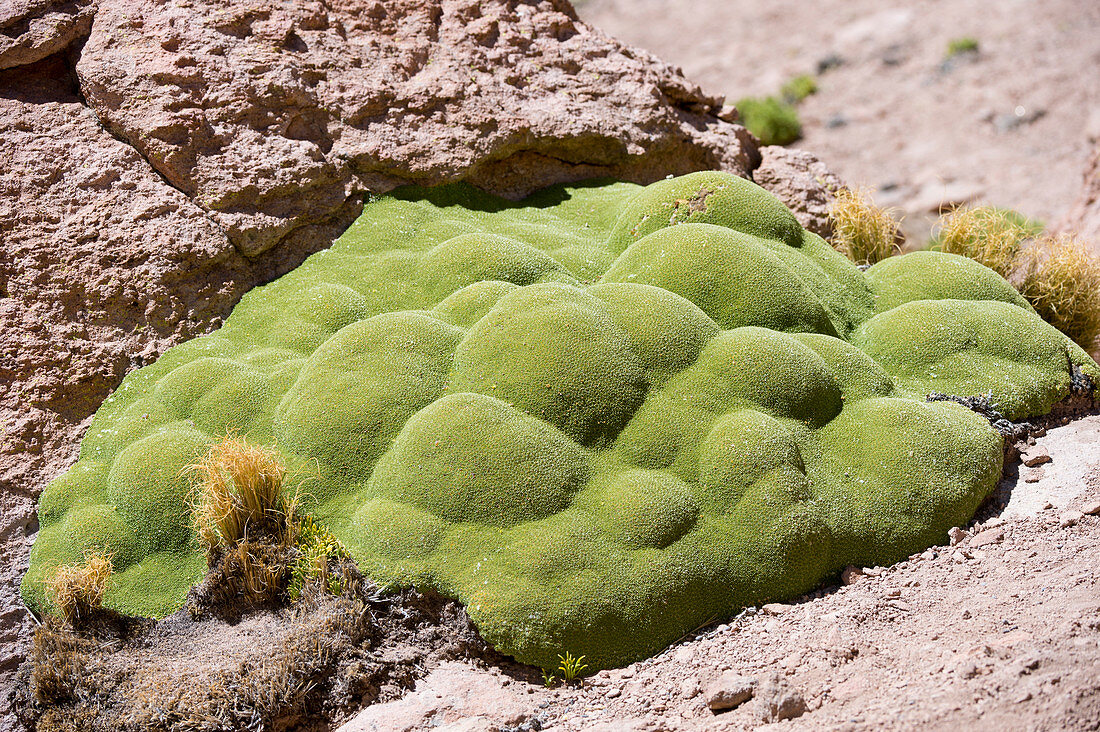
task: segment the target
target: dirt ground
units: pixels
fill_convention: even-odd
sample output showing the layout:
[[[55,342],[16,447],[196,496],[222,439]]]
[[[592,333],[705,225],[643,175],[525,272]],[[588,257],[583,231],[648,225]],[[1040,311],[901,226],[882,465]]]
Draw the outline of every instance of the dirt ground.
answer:
[[[588,0],[579,4],[581,17],[622,40],[641,47],[678,66],[709,93],[726,95],[731,102],[741,97],[777,94],[783,83],[798,74],[815,74],[820,90],[799,106],[805,137],[794,145],[815,153],[847,183],[875,188],[877,203],[902,208],[910,240],[924,241],[939,204],[973,201],[1011,208],[1049,223],[1057,221],[1078,194],[1092,138],[1100,137],[1100,4],[1090,0],[922,0],[915,2],[848,0],[750,2],[746,0]],[[978,41],[979,52],[946,59],[949,41],[968,37]]]

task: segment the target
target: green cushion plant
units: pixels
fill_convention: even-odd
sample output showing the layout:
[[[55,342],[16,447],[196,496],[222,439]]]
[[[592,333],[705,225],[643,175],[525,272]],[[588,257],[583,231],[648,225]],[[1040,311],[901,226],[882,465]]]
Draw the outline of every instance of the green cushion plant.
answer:
[[[205,565],[188,516],[187,467],[228,431],[276,446],[290,474],[298,476],[303,504],[378,583],[426,587],[461,600],[486,639],[523,662],[553,669],[564,650],[596,669],[622,665],[655,653],[693,628],[752,604],[797,596],[849,564],[888,564],[944,539],[947,529],[967,521],[1001,476],[1003,439],[982,417],[953,402],[926,402],[928,392],[987,396],[1011,419],[1044,413],[1069,393],[1073,368],[1098,379],[1097,367],[1082,350],[1038,317],[997,274],[959,257],[931,252],[891,258],[863,273],[821,239],[803,230],[782,203],[748,180],[705,171],[652,184],[596,183],[550,189],[513,204],[461,185],[400,191],[368,202],[360,219],[332,246],[282,278],[247,294],[220,330],[175,347],[151,365],[131,373],[95,416],[75,467],[47,487],[40,501],[41,529],[22,591],[32,609],[50,610],[42,580],[92,547],[112,552],[116,570],[103,603],[122,612],[160,616],[177,610]]]

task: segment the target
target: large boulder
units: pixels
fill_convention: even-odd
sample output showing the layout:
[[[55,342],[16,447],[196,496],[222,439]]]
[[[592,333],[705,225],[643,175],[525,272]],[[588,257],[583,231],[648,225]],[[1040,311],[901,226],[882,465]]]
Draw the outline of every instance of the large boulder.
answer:
[[[173,185],[194,198],[248,256],[265,251],[289,231],[331,212],[356,190],[382,192],[405,183],[434,184],[463,179],[496,194],[515,198],[554,183],[605,175],[640,182],[708,167],[746,174],[754,164],[756,152],[742,127],[718,119],[720,100],[705,95],[678,72],[646,54],[628,48],[579,21],[568,2],[499,0],[343,0],[331,3],[267,0],[246,5],[218,0],[189,3],[102,3],[77,69],[87,102],[110,130],[136,148]]]

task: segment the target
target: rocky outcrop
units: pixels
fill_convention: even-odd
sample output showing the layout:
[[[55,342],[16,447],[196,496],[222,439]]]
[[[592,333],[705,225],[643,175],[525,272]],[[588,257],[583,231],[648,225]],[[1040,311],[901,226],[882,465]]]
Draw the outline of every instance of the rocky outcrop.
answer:
[[[165,179],[204,208],[245,255],[257,256],[297,227],[323,219],[357,190],[384,191],[407,182],[431,184],[464,179],[493,193],[516,198],[552,183],[602,176],[647,182],[669,174],[714,167],[744,174],[754,165],[755,150],[741,127],[718,119],[720,100],[705,95],[673,69],[642,52],[629,49],[578,20],[569,3],[558,0],[533,2],[466,0],[342,0],[330,3],[268,0],[244,5],[223,0],[198,0],[190,4],[102,2],[77,69],[84,95],[105,126],[137,149]]]
[[[0,69],[4,69],[32,64],[60,51],[88,35],[96,6],[89,0],[71,0],[67,2],[58,2],[54,0],[12,0],[0,7]]]
[[[1100,140],[1097,140],[1085,170],[1082,190],[1069,210],[1059,222],[1056,228],[1061,232],[1074,234],[1082,239],[1091,243],[1094,251],[1100,254]]]
[[[0,489],[0,683],[23,655],[30,622],[19,602],[17,586],[35,530],[34,501],[44,485],[73,461],[88,417],[129,371],[155,358],[168,346],[216,327],[246,290],[287,270],[330,242],[357,215],[363,195],[414,182],[428,185],[461,179],[512,198],[553,183],[606,175],[645,183],[672,174],[713,167],[747,175],[759,157],[744,128],[717,117],[721,105],[668,66],[581,23],[565,0],[260,0],[246,5],[223,0],[163,3],[146,0],[18,0],[0,10],[0,117]]]
[[[793,213],[803,227],[827,239],[833,234],[833,228],[828,209],[833,201],[833,193],[844,185],[839,177],[827,168],[825,164],[813,154],[806,151],[775,146],[767,146],[760,149],[762,161],[752,174],[753,180],[781,200]]]

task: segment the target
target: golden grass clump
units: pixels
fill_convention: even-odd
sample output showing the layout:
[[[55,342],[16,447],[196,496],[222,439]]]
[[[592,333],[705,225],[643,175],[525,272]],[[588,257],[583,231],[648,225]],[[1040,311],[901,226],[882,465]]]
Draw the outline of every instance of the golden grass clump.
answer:
[[[1015,269],[1017,257],[1025,241],[1038,233],[1014,212],[996,208],[963,206],[955,209],[943,217],[938,239],[940,251],[965,256],[979,262],[1007,279]]]
[[[1087,351],[1095,352],[1100,343],[1100,261],[1085,243],[1070,236],[1047,236],[1037,241],[1024,253],[1024,272],[1019,290],[1043,318]]]
[[[70,624],[75,624],[81,620],[87,618],[96,610],[102,607],[102,601],[108,581],[113,571],[112,556],[101,551],[89,550],[84,553],[84,562],[59,566],[52,578],[47,583],[47,589],[58,612]]]
[[[192,518],[200,539],[209,550],[220,546],[232,549],[251,537],[268,536],[277,538],[281,544],[288,545],[295,542],[297,495],[288,495],[284,488],[285,470],[273,450],[265,446],[253,445],[240,438],[227,436],[186,470],[197,477],[192,500]]]
[[[842,188],[836,191],[829,213],[834,225],[834,232],[831,242],[836,249],[858,264],[873,264],[899,252],[902,239],[899,223],[893,216],[893,211],[875,206],[866,192],[860,189]]]

